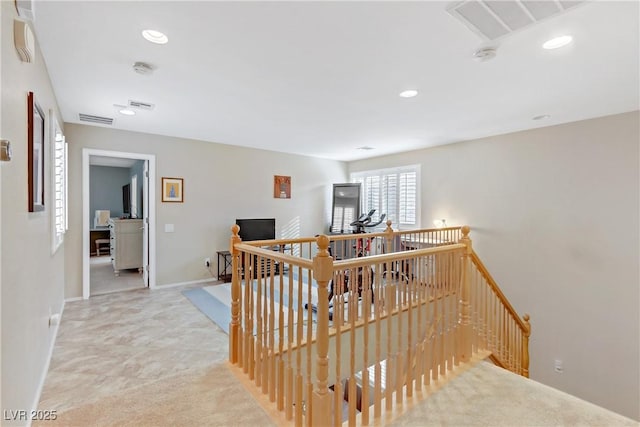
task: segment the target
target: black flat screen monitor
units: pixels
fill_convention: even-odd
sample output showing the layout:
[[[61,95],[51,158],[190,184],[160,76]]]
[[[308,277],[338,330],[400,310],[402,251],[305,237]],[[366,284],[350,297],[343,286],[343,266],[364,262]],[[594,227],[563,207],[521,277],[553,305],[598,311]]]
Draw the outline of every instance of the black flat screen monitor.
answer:
[[[236,223],[240,228],[239,235],[243,241],[266,240],[275,239],[275,218],[268,218],[266,219],[236,219]]]
[[[131,191],[130,184],[127,184],[122,187],[123,203],[123,213],[126,214],[130,214]]]

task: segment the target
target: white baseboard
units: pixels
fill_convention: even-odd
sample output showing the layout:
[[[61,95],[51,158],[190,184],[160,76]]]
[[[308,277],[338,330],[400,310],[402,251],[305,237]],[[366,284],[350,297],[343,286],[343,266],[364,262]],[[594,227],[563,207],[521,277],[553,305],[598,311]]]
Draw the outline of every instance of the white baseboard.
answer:
[[[67,300],[63,300],[57,324],[54,326],[53,337],[51,341],[45,365],[41,375],[40,381],[37,389],[35,399],[32,405],[32,413],[38,410],[38,406],[44,386],[46,379],[57,337],[58,332],[65,306]],[[28,420],[26,426],[30,427],[32,423],[31,417],[28,417]]]
[[[162,285],[156,285],[155,289],[157,290],[162,289],[181,286],[188,285],[204,283],[212,282],[217,281],[217,278],[213,277],[212,278],[196,280],[194,281],[181,282]]]
[[[79,301],[83,300],[83,297],[71,297],[73,298],[68,298],[64,300],[65,303],[70,302]]]

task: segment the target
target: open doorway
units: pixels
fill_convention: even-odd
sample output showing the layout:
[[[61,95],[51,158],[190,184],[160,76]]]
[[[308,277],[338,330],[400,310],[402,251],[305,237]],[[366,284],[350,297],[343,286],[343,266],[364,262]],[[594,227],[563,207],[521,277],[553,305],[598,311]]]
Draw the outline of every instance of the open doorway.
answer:
[[[155,175],[155,155],[83,149],[83,298],[106,293],[146,287],[155,288],[155,196],[152,185]]]

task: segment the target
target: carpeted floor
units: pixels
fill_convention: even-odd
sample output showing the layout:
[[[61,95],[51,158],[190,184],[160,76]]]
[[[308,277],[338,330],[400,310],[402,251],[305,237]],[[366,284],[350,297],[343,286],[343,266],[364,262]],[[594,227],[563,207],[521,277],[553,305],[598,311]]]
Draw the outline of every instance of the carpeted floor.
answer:
[[[224,363],[218,363],[200,372],[186,375],[177,374],[151,383],[128,389],[126,393],[110,396],[96,402],[74,408],[60,414],[59,418],[54,425],[75,426],[120,426],[124,427],[159,426],[264,426],[273,425],[267,416],[250,396]],[[53,425],[48,422],[41,425]]]
[[[104,295],[84,301],[71,302],[66,305],[38,410],[56,410],[57,420],[34,422],[33,426],[134,426],[138,427],[245,426],[269,426],[275,424],[249,391],[243,387],[228,365],[228,336],[181,295],[181,287],[154,291],[142,290]],[[413,405],[412,409],[386,425],[399,426],[614,426],[640,426],[636,422],[559,391],[510,373],[487,363],[480,363],[453,378],[445,387],[432,386],[427,399]]]
[[[144,283],[142,274],[136,269],[129,269],[121,270],[116,277],[109,254],[101,256],[94,256],[90,257],[90,295],[94,296],[126,290],[139,289],[146,287]]]

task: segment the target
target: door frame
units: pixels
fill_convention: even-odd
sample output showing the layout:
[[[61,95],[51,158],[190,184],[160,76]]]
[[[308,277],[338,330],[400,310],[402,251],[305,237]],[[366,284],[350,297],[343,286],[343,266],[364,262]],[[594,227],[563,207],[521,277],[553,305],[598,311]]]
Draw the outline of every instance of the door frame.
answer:
[[[90,156],[98,156],[142,160],[146,160],[148,165],[148,176],[144,180],[148,182],[148,191],[143,195],[145,202],[143,207],[146,212],[149,221],[144,230],[148,238],[148,264],[143,268],[148,268],[148,274],[149,280],[148,285],[151,290],[156,288],[156,200],[155,184],[156,166],[155,155],[151,154],[134,153],[83,148],[82,155],[82,196],[83,200],[82,235],[83,241],[82,245],[83,285],[83,299],[88,299],[90,295],[90,227]]]

